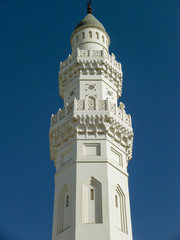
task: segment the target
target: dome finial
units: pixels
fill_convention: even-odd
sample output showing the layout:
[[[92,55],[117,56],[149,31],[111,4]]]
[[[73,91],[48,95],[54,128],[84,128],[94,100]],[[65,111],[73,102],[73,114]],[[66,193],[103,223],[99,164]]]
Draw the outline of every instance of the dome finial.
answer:
[[[87,4],[87,11],[88,15],[90,12],[92,15],[92,9],[91,4],[92,0],[89,0]]]

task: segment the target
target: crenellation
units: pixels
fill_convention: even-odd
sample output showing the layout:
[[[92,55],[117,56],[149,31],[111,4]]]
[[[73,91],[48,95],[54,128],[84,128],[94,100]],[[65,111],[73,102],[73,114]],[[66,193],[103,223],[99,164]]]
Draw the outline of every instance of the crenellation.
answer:
[[[106,115],[107,114],[111,115],[112,114],[116,117],[117,121],[120,120],[124,122],[127,126],[132,127],[131,118],[131,116],[127,114],[126,113],[124,107],[120,107],[122,106],[122,103],[121,102],[118,108],[115,103],[113,103],[107,99],[105,100],[82,99],[78,100],[79,99],[74,98],[74,101],[66,104],[64,108],[59,110],[57,114],[52,114],[51,119],[51,127],[52,127],[57,123],[62,120],[67,116],[70,114],[76,114],[76,112],[81,111],[82,113],[85,112],[90,114],[91,111],[95,112],[93,113],[98,115],[99,111],[106,111]]]

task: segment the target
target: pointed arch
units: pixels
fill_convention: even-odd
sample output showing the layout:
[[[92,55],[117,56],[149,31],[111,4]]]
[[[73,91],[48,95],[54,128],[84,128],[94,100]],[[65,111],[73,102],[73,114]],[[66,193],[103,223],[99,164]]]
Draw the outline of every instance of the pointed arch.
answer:
[[[96,108],[96,98],[93,96],[88,96],[88,110],[95,110]]]
[[[119,184],[117,184],[114,188],[114,206],[115,224],[116,226],[121,229],[122,232],[127,233],[128,233],[127,220],[126,206],[126,202],[125,195],[121,188]]]
[[[85,223],[102,223],[102,199],[101,184],[98,180],[93,177],[92,177],[86,181],[83,185],[82,190],[82,222]]]
[[[70,189],[67,184],[65,184],[62,189],[60,193],[59,192],[58,201],[58,218],[57,225],[58,223],[57,229],[57,233],[59,233],[65,230],[71,226],[71,193]]]

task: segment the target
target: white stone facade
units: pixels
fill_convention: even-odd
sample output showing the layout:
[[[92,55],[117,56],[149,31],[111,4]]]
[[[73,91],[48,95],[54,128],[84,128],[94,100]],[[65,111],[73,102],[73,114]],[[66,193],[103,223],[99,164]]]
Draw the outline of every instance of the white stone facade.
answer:
[[[127,168],[128,162],[132,157],[133,133],[130,115],[126,114],[125,107],[123,103],[117,106],[117,100],[121,96],[122,88],[122,73],[121,64],[116,61],[114,54],[109,55],[108,49],[110,42],[109,37],[105,30],[97,26],[93,16],[92,26],[84,25],[76,29],[73,33],[71,39],[72,53],[64,62],[60,64],[59,81],[59,91],[60,95],[64,100],[64,108],[59,110],[56,114],[51,116],[51,125],[49,134],[50,144],[50,158],[54,160],[56,169],[55,180],[55,192],[53,226],[53,240],[132,240],[132,236]]]

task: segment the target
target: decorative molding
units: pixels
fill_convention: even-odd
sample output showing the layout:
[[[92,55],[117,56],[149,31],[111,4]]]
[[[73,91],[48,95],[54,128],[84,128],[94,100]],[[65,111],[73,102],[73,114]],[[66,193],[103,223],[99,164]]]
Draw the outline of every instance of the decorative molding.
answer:
[[[115,187],[114,185],[114,205],[115,223],[116,227],[117,227],[123,232],[127,234],[128,234],[127,218],[126,205],[126,198],[124,193],[119,184],[118,183]]]
[[[101,184],[98,180],[93,177],[92,177],[89,179],[84,183],[83,182],[82,191],[82,222],[85,223],[103,223],[102,214],[102,195]],[[93,190],[93,196],[91,196],[91,190]]]
[[[64,88],[71,82],[80,77],[80,75],[100,75],[105,77],[109,82],[113,83],[113,84],[117,91],[118,96],[120,97],[122,92],[122,73],[121,64],[116,61],[115,58],[115,54],[109,55],[106,50],[81,50],[77,49],[77,52],[69,56],[65,61],[60,63],[59,82],[59,93],[61,97],[64,97]]]
[[[125,105],[122,103],[121,102],[118,108],[115,103],[113,103],[107,99],[105,100],[98,100],[93,97],[92,98],[82,99],[77,100],[76,97],[73,102],[67,103],[63,109],[59,109],[58,113],[54,115],[55,114],[52,114],[51,119],[51,127],[52,127],[57,123],[62,120],[67,116],[72,113],[74,113],[77,111],[93,111],[94,114],[102,114],[98,111],[107,111],[106,115],[107,113],[111,114],[111,113],[116,116],[117,120],[121,120],[122,121],[130,127],[132,127],[131,118],[131,116],[125,113]]]
[[[132,128],[122,121],[118,120],[114,115],[114,117],[109,114],[108,111],[104,113],[98,114],[85,114],[87,112],[77,111],[72,115],[71,115],[64,121],[60,121],[50,128],[49,138],[50,140],[50,151],[51,159],[55,160],[57,153],[57,148],[62,146],[69,141],[74,137],[79,138],[79,137],[90,138],[93,136],[94,138],[98,138],[103,136],[105,139],[109,138],[124,147],[126,151],[127,155],[127,161],[131,159],[132,157],[133,137],[133,133]]]

